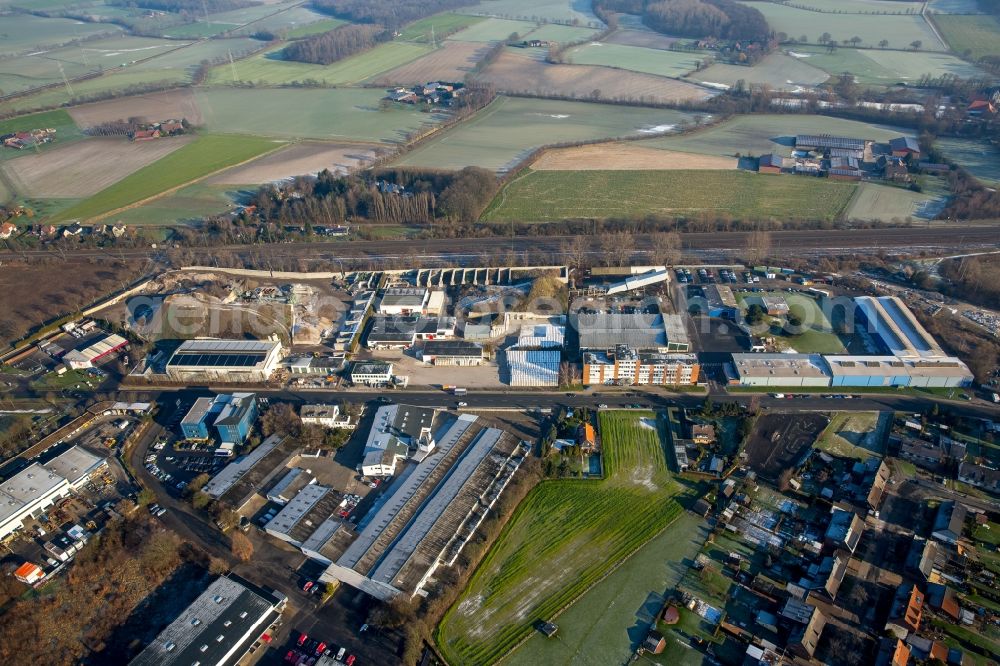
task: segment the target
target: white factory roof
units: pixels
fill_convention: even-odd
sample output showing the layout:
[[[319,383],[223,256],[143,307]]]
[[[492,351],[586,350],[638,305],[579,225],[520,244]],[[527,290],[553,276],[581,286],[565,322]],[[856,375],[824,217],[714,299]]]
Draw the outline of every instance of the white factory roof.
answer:
[[[634,313],[579,313],[572,315],[579,334],[580,350],[597,349],[608,349],[622,343],[634,349],[666,349],[668,340],[663,315],[636,312]]]
[[[526,324],[521,327],[516,347],[525,348],[553,348],[557,349],[563,347],[565,336],[565,326],[545,323],[541,324]]]
[[[972,375],[965,363],[954,357],[944,357],[928,359],[908,358],[889,356],[837,356],[829,355],[824,357],[830,369],[832,376],[890,376],[953,377],[959,374],[967,375],[971,379]]]
[[[0,484],[0,525],[4,524],[27,507],[50,495],[61,487],[68,488],[68,483],[66,479],[38,464],[33,463],[14,476]]]
[[[559,369],[561,360],[561,353],[557,350],[545,350],[537,351],[512,349],[505,352],[506,359],[510,374],[510,385],[515,386],[557,386]]]
[[[669,274],[667,270],[654,270],[640,275],[630,276],[623,281],[611,285],[608,289],[607,294],[612,295],[642,288],[668,280]]]
[[[769,376],[778,377],[828,377],[823,357],[819,354],[791,354],[733,353],[734,366],[741,377],[765,377]]]
[[[204,486],[203,491],[213,497],[218,498],[235,485],[243,475],[251,469],[281,442],[281,438],[277,435],[272,435],[251,452],[226,466]]]
[[[862,296],[855,299],[857,306],[861,309],[868,321],[867,326],[869,331],[881,339],[892,355],[906,357],[921,357],[928,358],[945,356],[944,352],[933,338],[916,319],[912,312],[899,298],[892,296],[877,297]]]
[[[65,479],[74,487],[103,463],[104,459],[78,446],[73,446],[43,465],[44,467]]]
[[[307,485],[299,491],[272,520],[267,523],[266,527],[267,531],[288,534],[309,511],[326,495],[332,490],[328,487],[316,484]]]

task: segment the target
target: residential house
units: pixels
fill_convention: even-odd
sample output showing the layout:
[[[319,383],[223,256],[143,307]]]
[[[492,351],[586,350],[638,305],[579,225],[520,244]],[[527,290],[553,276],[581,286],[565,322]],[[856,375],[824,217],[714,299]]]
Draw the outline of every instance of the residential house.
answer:
[[[886,180],[899,181],[906,181],[910,178],[908,169],[906,163],[902,157],[881,155],[877,161],[877,165],[882,172],[883,176]]]
[[[959,481],[1000,494],[1000,470],[995,469],[984,465],[968,462],[959,463],[957,476]]]
[[[83,227],[79,223],[74,223],[64,228],[63,227],[62,235],[65,237],[75,237],[81,235],[83,231]]]
[[[879,509],[884,495],[885,489],[890,477],[891,473],[890,469],[883,460],[880,463],[877,469],[870,489],[867,495],[867,503],[869,508],[876,511]]]
[[[967,108],[967,115],[973,117],[989,117],[995,115],[997,112],[997,108],[991,100],[983,99],[978,99],[970,103]]]
[[[824,538],[826,543],[835,548],[843,548],[853,554],[864,531],[865,527],[864,522],[854,513],[837,508],[832,511],[831,519]]]
[[[967,510],[965,506],[954,501],[944,501],[939,505],[931,536],[941,542],[954,545],[962,538],[964,524],[967,514]]]
[[[120,238],[124,235],[127,230],[127,225],[121,222],[119,222],[111,227],[111,233],[114,238]]]
[[[925,599],[924,595],[919,588],[911,583],[907,583],[898,587],[885,629],[900,639],[904,639],[911,632],[916,632],[920,626]]]
[[[956,623],[960,621],[961,608],[959,604],[957,595],[954,590],[946,585],[938,583],[932,583],[927,586],[927,603],[934,609],[948,616]]]
[[[714,426],[709,424],[693,424],[691,430],[691,437],[694,443],[706,445],[714,443],[716,439],[716,434]]]
[[[17,226],[9,222],[5,222],[0,225],[0,239],[6,239],[11,237],[15,233]]]
[[[139,129],[134,132],[132,136],[133,141],[143,141],[152,140],[160,137],[160,132],[156,129]]]
[[[592,424],[588,423],[584,423],[579,426],[577,433],[577,440],[581,447],[586,450],[593,450],[596,446],[596,432]]]
[[[909,647],[901,640],[897,638],[883,637],[880,643],[880,648],[875,661],[875,666],[908,666],[911,654]]]
[[[789,652],[803,659],[811,659],[815,652],[826,624],[826,617],[817,607],[799,603],[807,609],[801,616],[806,619],[802,623],[797,617],[793,622],[795,623],[789,635],[787,647]],[[797,601],[789,598],[789,602]],[[783,615],[788,618],[783,609]]]
[[[651,630],[643,642],[642,646],[644,650],[653,654],[659,654],[663,652],[666,646],[666,640],[662,634],[654,630]]]
[[[57,232],[56,226],[49,224],[41,225],[40,232],[41,237],[45,238],[55,236]]]

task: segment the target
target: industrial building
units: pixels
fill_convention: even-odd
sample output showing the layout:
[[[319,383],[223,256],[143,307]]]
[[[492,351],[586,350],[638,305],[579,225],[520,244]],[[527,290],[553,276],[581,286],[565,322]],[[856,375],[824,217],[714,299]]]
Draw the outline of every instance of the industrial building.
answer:
[[[371,349],[382,349],[405,348],[411,346],[418,340],[433,340],[454,337],[455,333],[456,321],[454,317],[405,315],[379,315],[372,318],[372,323],[364,344]]]
[[[669,280],[669,272],[665,269],[654,270],[638,275],[629,276],[623,281],[610,285],[607,290],[607,295],[613,295],[646,288],[646,287],[665,282]]]
[[[264,458],[278,447],[282,440],[278,435],[272,435],[249,453],[228,464],[203,487],[203,492],[217,499],[231,489],[242,477],[248,473]]]
[[[436,445],[433,433],[434,421],[438,413],[435,409],[393,404],[382,406],[377,410],[366,441],[361,469],[362,475],[378,477],[392,476],[395,472],[397,462],[412,457],[419,460],[432,451]]]
[[[529,349],[562,349],[565,341],[565,329],[563,325],[548,323],[540,324],[535,323],[522,325],[515,348],[524,350]]]
[[[342,498],[330,488],[319,484],[312,483],[304,485],[285,505],[283,509],[265,525],[265,531],[270,535],[298,547],[302,545],[322,523],[333,515]]]
[[[675,352],[686,352],[690,350],[690,342],[682,316],[635,312],[633,313],[576,313],[571,316],[571,325],[577,330],[579,337],[579,344],[581,352],[592,351],[612,352],[617,345],[625,345],[638,351],[653,351],[662,353]]]
[[[830,377],[826,368],[826,364],[821,355],[817,354],[747,353],[734,353],[732,357],[738,383],[749,386],[800,387],[821,387],[830,385]]]
[[[350,422],[350,416],[346,414],[341,416],[339,406],[335,405],[317,404],[308,404],[302,406],[300,410],[300,419],[304,425],[317,425],[325,428],[334,429],[344,429],[353,430],[356,426]]]
[[[438,366],[470,366],[481,365],[484,360],[484,351],[482,345],[474,342],[459,340],[433,340],[425,343],[419,355],[425,364],[432,364]]]
[[[392,382],[393,363],[381,361],[357,361],[352,364],[350,373],[350,377],[353,384],[373,387],[386,386]]]
[[[198,398],[180,423],[182,434],[189,439],[209,439],[212,433],[209,428],[210,423],[224,448],[231,450],[245,441],[250,432],[258,414],[256,396],[252,393],[220,394],[212,398],[206,397]],[[233,446],[224,447],[228,444]]]
[[[127,347],[129,341],[118,334],[109,334],[91,343],[85,347],[67,352],[61,359],[67,369],[74,370],[91,368],[99,361]]]
[[[430,298],[430,293],[427,289],[411,287],[390,287],[385,290],[378,306],[377,310],[379,314],[388,315],[403,315],[424,314]]]
[[[358,525],[359,534],[336,561],[329,566],[320,579],[325,582],[341,581],[384,601],[402,593],[408,596],[420,594],[438,566],[452,564],[501,494],[528,452],[528,447],[511,434],[491,426],[475,415],[464,414],[444,425],[436,436],[437,446],[414,467],[403,473]],[[321,526],[322,535],[331,531]]]
[[[946,356],[940,346],[919,322],[906,305],[896,296],[875,297],[862,296],[854,299],[868,332],[879,339],[889,355],[900,357],[938,358]]]
[[[313,477],[309,471],[299,467],[293,467],[280,477],[277,483],[266,492],[266,496],[267,500],[281,505],[285,505],[294,498],[306,486],[316,482],[315,477]]]
[[[531,350],[509,349],[504,354],[507,367],[509,385],[523,387],[557,387],[559,383],[559,371],[561,363],[561,352],[557,350]]]
[[[22,527],[26,519],[39,517],[52,505],[84,485],[92,476],[107,464],[106,460],[75,446],[44,464],[34,463],[0,484],[0,540]]]
[[[953,357],[945,357],[924,359],[889,356],[834,356],[830,355],[825,357],[831,376],[831,387],[862,387],[873,386],[896,387],[960,387],[972,385],[973,374],[961,360]]]
[[[700,366],[694,353],[679,353],[665,354],[654,352],[640,352],[625,345],[617,345],[611,354],[604,352],[588,352],[583,355],[583,384],[588,385],[648,385],[693,386],[698,383],[700,375]]]
[[[282,348],[280,342],[247,340],[189,340],[181,344],[166,363],[166,374],[170,380],[190,384],[213,382],[230,383],[264,383],[277,368],[281,357]]]
[[[334,356],[320,357],[309,356],[292,359],[288,364],[289,370],[292,375],[309,375],[330,376],[335,374],[342,369],[345,361],[344,354]]]
[[[286,598],[278,592],[269,593],[236,577],[221,577],[214,582],[129,663],[133,666],[190,666],[197,663],[206,666],[232,666],[240,662],[246,655],[275,625],[285,607]]]

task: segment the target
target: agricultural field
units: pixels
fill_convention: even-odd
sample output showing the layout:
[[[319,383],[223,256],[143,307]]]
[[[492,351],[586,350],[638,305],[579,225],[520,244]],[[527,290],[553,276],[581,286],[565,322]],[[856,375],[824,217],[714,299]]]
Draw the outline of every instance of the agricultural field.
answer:
[[[62,211],[51,221],[60,222],[73,219],[86,220],[101,219],[107,215],[168,191],[196,181],[223,169],[246,161],[277,147],[273,141],[255,137],[237,136],[203,136],[159,160],[134,172],[130,175],[78,204]]]
[[[947,138],[941,138],[936,143],[936,147],[950,159],[958,163],[984,184],[992,186],[1000,185],[1000,149],[984,142],[971,139]]]
[[[601,99],[611,101],[635,101],[655,103],[668,103],[673,101],[706,100],[717,92],[687,82],[635,72],[628,72],[600,66],[551,64],[544,62],[544,53],[532,53],[535,49],[509,48],[477,78],[492,83],[499,90],[512,93],[553,94],[581,99]]]
[[[914,192],[909,189],[869,182],[859,184],[857,193],[845,212],[845,218],[849,220],[876,221],[889,222],[895,220],[904,220],[908,217],[919,219],[933,219],[938,215],[947,203],[948,195],[947,185],[942,179],[935,177],[922,178],[923,192]]]
[[[722,63],[714,64],[704,70],[695,73],[690,78],[711,85],[721,84],[730,87],[734,86],[740,79],[747,84],[766,84],[777,90],[799,91],[813,87],[826,81],[829,77],[827,73],[799,59],[778,53],[772,53],[751,67]]]
[[[574,64],[607,66],[632,71],[668,77],[681,77],[695,70],[701,61],[712,56],[708,52],[688,51],[675,51],[605,43],[592,42],[570,49],[566,54],[570,62]]]
[[[462,10],[468,13],[514,19],[566,23],[578,21],[580,25],[599,28],[603,27],[603,23],[592,13],[590,3],[577,0],[485,0],[478,5]]]
[[[186,47],[174,50],[130,67],[131,71],[183,70],[186,79],[190,79],[191,70],[206,60],[210,62],[217,62],[228,61],[228,56],[231,52],[234,59],[242,58],[262,49],[264,42],[248,38],[229,38],[201,41]]]
[[[330,31],[346,23],[342,20],[328,17],[324,18],[293,27],[287,28],[281,31],[282,35],[287,39],[298,39],[316,34]]]
[[[167,28],[163,32],[163,36],[171,38],[191,38],[198,39],[212,37],[219,34],[230,31],[240,26],[229,23],[215,23],[202,20],[199,20],[192,23],[187,23]]]
[[[167,119],[187,119],[191,124],[201,125],[204,121],[195,91],[187,88],[161,92],[156,92],[71,107],[65,113],[82,128],[88,128],[102,123],[134,117],[152,121]]]
[[[393,41],[325,66],[321,65],[282,60],[280,47],[256,54],[246,59],[235,62],[232,66],[228,63],[213,68],[208,75],[208,84],[225,85],[246,82],[268,85],[285,85],[295,82],[314,81],[326,86],[347,85],[358,83],[410,62],[431,51],[431,46],[409,42]]]
[[[507,39],[511,34],[516,33],[522,36],[526,35],[537,27],[536,22],[517,21],[495,18],[489,18],[477,22],[462,30],[452,35],[447,39],[460,41],[475,42],[494,42]]]
[[[736,298],[741,310],[755,305],[763,305],[762,296],[783,299],[792,310],[798,310],[802,319],[802,332],[793,332],[786,330],[785,318],[765,316],[765,320],[770,326],[770,332],[765,334],[775,337],[776,345],[789,352],[808,353],[841,354],[846,353],[846,347],[833,330],[831,323],[815,299],[800,293],[789,293],[778,290],[769,292],[753,293],[737,290]]]
[[[38,154],[30,152],[19,158],[6,161],[3,165],[3,173],[20,196],[39,198],[84,198],[94,194],[189,143],[192,137],[182,136],[147,142],[132,142],[124,138],[97,138],[69,143]]]
[[[305,5],[299,5],[286,10],[274,13],[266,17],[248,24],[234,32],[236,34],[249,35],[259,31],[265,30],[283,34],[291,31],[308,29],[314,24],[325,22],[334,22],[333,26],[325,29],[329,30],[346,22],[333,18],[329,15],[312,9]],[[232,13],[227,13],[215,16],[224,16]],[[236,10],[241,13],[244,10]],[[240,24],[246,24],[245,20]],[[210,20],[214,17],[209,15]]]
[[[196,98],[202,113],[204,125],[213,133],[261,136],[283,139],[312,139],[388,143],[400,143],[410,134],[441,120],[443,113],[423,113],[413,106],[398,105],[384,109],[378,104],[385,93],[379,89],[246,89],[218,88],[199,91]]]
[[[430,81],[440,81],[461,82],[474,67],[476,63],[488,49],[487,45],[473,42],[445,41],[439,48],[413,61],[380,76],[373,82],[379,85],[411,85],[420,84]]]
[[[1000,55],[1000,19],[994,16],[984,15],[968,16],[936,15],[933,19],[942,35],[954,52],[963,55],[968,52],[970,58],[975,59],[990,55]]]
[[[620,137],[658,130],[667,131],[681,122],[690,120],[690,116],[679,111],[629,107],[621,107],[581,102],[500,97],[475,117],[452,128],[403,156],[396,164],[404,166],[456,169],[466,166],[479,166],[500,171],[510,169],[537,147],[563,141]]]
[[[571,26],[548,23],[540,26],[523,37],[531,39],[536,39],[551,42],[563,43],[579,41],[589,38],[598,32],[595,28]]]
[[[725,157],[676,152],[644,147],[634,142],[615,142],[548,150],[530,166],[534,170],[656,170],[701,169],[706,170],[737,169],[738,159]]]
[[[926,74],[934,76],[953,74],[964,78],[983,76],[982,70],[950,54],[940,53],[867,49],[838,48],[832,54],[823,46],[796,46],[789,54],[827,72],[834,77],[846,72],[852,74],[858,83],[865,85],[893,85],[901,83],[913,83]]]
[[[796,134],[828,134],[840,136],[853,136],[879,141],[884,141],[910,133],[903,129],[817,115],[753,115],[737,116],[720,124],[682,135],[662,137],[643,141],[641,145],[663,149],[733,157],[736,153],[757,155],[773,152],[789,155]]]
[[[243,165],[223,172],[206,180],[207,185],[252,185],[278,181],[301,175],[314,174],[326,169],[339,173],[345,173],[372,161],[376,156],[376,149],[371,145],[357,145],[307,141],[295,143]]]
[[[928,5],[928,11],[937,14],[976,14],[981,12],[977,0],[929,0]]]
[[[200,223],[205,217],[223,213],[232,208],[236,203],[245,201],[256,186],[244,189],[235,186],[213,185],[204,181],[178,189],[164,196],[135,207],[127,209],[115,214],[114,220],[122,222],[131,226],[164,227]]]
[[[452,663],[492,664],[523,638],[533,633],[536,620],[554,620],[558,611],[581,595],[617,563],[630,555],[678,518],[682,511],[675,498],[681,488],[668,473],[663,441],[658,437],[654,412],[601,412],[600,417],[606,480],[547,480],[533,490],[521,504],[477,570],[459,601],[446,613],[436,636],[445,655]]]
[[[861,21],[856,14],[841,14],[821,13],[768,2],[755,2],[751,4],[764,15],[772,30],[785,33],[795,40],[804,35],[811,42],[817,42],[823,33],[829,33],[833,41],[838,42],[858,36],[861,40],[860,46],[873,47],[885,38],[889,43],[889,47],[897,49],[910,48],[911,42],[920,41],[922,50],[943,51],[948,48],[939,41],[925,19],[919,15],[904,16],[888,15],[865,16]]]
[[[675,43],[682,40],[679,38],[666,35],[648,30],[619,29],[614,32],[605,39],[605,43],[656,49],[668,49]]]
[[[793,4],[820,12],[828,12],[866,14],[920,14],[922,2],[905,2],[901,0],[794,0]],[[816,19],[821,21],[822,17]]]
[[[499,193],[481,218],[486,222],[527,221],[544,222],[584,218],[639,218],[649,214],[688,215],[710,211],[747,219],[780,219],[797,218],[832,221],[839,218],[855,192],[856,184],[816,178],[772,177],[741,171],[676,170],[672,171],[528,171],[512,181]]]
[[[122,32],[122,27],[112,24],[86,23],[77,20],[58,18],[44,18],[27,14],[4,15],[0,28],[0,56],[9,56],[49,49],[81,39],[103,34],[112,35]]]
[[[414,22],[403,28],[397,40],[427,43],[431,42],[432,31],[436,41],[440,41],[449,35],[469,27],[483,21],[485,17],[445,13],[431,16]]]

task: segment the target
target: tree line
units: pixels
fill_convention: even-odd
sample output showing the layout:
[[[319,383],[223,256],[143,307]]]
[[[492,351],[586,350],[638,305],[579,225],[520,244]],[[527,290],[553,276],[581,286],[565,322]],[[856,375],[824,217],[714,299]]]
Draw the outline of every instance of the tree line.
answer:
[[[250,0],[112,0],[108,4],[115,6],[129,8],[140,8],[178,13],[183,12],[203,14],[208,13],[215,13],[240,9],[261,4],[262,3]]]
[[[694,38],[711,37],[728,40],[768,42],[771,31],[762,13],[755,8],[729,0],[594,0],[595,11],[599,9],[601,13],[618,12],[639,15],[646,26],[658,32]]]
[[[381,25],[366,24],[362,25],[347,25],[338,27],[333,30],[303,39],[294,41],[284,48],[282,52],[284,59],[289,60],[323,65],[327,65],[351,55],[392,39],[392,33]]]
[[[370,23],[383,25],[392,32],[409,23],[430,15],[468,5],[470,0],[314,0],[313,6],[334,16],[358,23]]]

